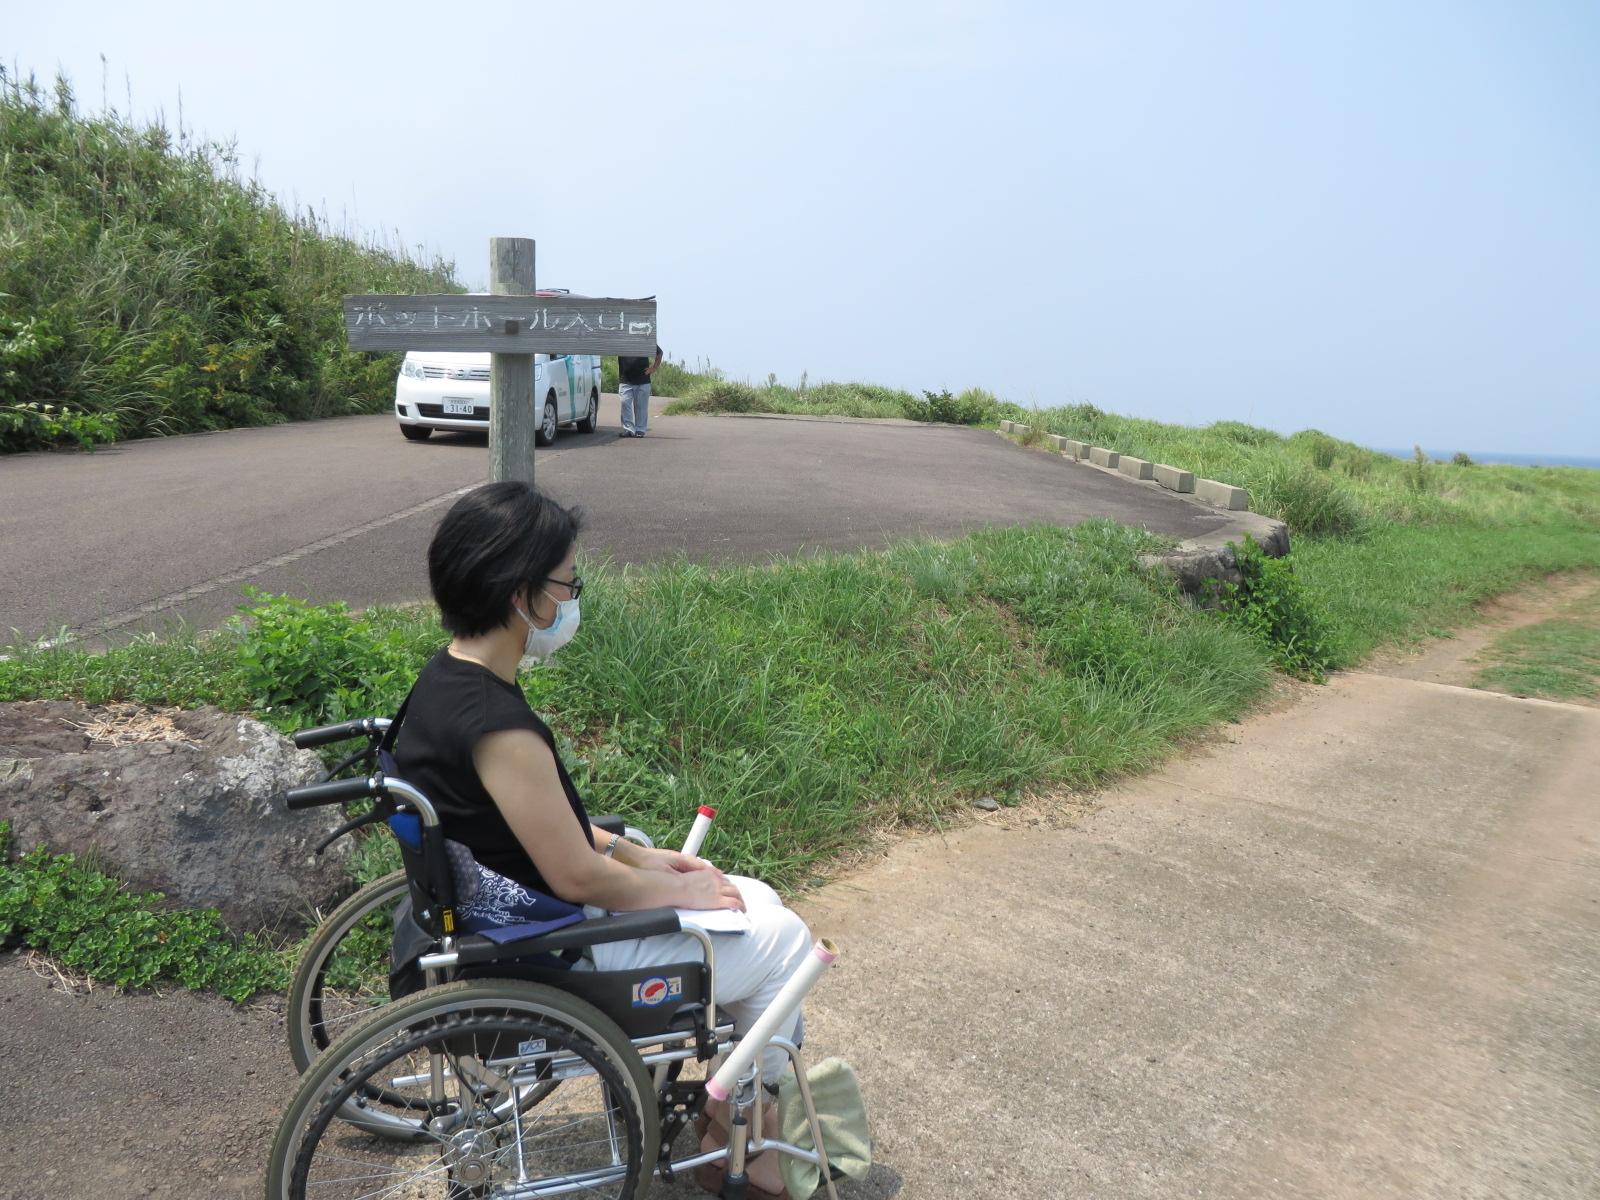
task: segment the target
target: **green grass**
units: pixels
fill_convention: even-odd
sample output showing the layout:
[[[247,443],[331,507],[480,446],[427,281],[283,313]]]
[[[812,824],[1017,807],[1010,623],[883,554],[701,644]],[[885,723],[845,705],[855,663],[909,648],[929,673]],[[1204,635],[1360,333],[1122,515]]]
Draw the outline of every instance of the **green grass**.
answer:
[[[1600,568],[1600,526],[1552,520],[1547,523],[1508,527],[1456,524],[1417,526],[1398,524],[1375,527],[1360,539],[1297,538],[1292,556],[1298,578],[1327,621],[1333,665],[1351,667],[1380,645],[1411,642],[1445,633],[1471,619],[1482,600],[1553,572]]]
[[[395,239],[384,245],[334,228],[325,212],[287,212],[255,181],[242,175],[232,147],[157,123],[139,124],[113,110],[81,113],[64,78],[48,89],[0,70],[0,386],[0,452],[376,411],[390,403],[399,356],[355,353],[346,349],[339,296],[350,291],[458,291],[449,262],[423,262]]]
[[[1509,632],[1494,641],[1482,655],[1493,663],[1476,674],[1474,686],[1524,696],[1534,696],[1558,700],[1591,699],[1600,696],[1600,593],[1574,606],[1562,616]]]

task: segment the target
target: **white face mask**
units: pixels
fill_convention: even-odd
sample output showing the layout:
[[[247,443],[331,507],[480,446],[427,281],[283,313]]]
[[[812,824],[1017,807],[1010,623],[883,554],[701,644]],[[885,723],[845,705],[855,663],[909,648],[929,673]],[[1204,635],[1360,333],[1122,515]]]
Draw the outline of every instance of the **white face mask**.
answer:
[[[536,626],[529,615],[520,608],[514,609],[529,627],[525,643],[524,659],[546,660],[571,640],[577,631],[580,621],[579,600],[575,598],[556,602],[556,615],[550,626],[546,628]],[[545,595],[554,600],[546,590]]]

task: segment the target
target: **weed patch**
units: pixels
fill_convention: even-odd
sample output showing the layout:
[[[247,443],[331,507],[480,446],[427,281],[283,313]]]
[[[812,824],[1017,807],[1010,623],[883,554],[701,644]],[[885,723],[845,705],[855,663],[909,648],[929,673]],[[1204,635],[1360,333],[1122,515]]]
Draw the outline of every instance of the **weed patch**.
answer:
[[[1249,535],[1236,550],[1236,564],[1242,576],[1242,583],[1225,587],[1223,610],[1232,622],[1241,627],[1266,648],[1279,668],[1300,678],[1322,681],[1333,662],[1325,621],[1297,579],[1290,559],[1268,557]]]
[[[232,936],[213,911],[164,908],[160,893],[136,893],[70,855],[51,855],[42,847],[9,862],[9,826],[0,821],[0,944],[19,942],[49,953],[71,969],[117,987],[145,987],[167,980],[192,989],[214,991],[240,1002],[261,991],[280,990],[288,983],[284,956],[262,938]]]

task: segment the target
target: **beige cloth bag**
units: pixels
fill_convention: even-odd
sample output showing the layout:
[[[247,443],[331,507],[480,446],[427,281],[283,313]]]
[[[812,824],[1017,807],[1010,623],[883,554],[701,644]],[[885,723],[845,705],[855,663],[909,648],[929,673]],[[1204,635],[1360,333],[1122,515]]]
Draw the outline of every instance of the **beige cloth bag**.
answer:
[[[847,1062],[837,1057],[824,1060],[808,1068],[808,1079],[829,1163],[837,1178],[840,1173],[858,1182],[866,1177],[872,1162],[871,1140],[864,1101],[854,1071]],[[788,1072],[781,1083],[779,1098],[779,1126],[783,1140],[806,1149],[812,1149],[811,1129],[795,1076]],[[817,1165],[783,1154],[779,1165],[792,1200],[800,1200],[813,1194],[823,1181]]]

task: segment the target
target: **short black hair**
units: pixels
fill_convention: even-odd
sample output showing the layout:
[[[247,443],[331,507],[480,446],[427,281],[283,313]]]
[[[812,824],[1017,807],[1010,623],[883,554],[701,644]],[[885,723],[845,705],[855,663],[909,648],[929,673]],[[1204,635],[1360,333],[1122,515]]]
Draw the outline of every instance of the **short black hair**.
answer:
[[[568,554],[576,540],[582,519],[578,510],[566,508],[525,482],[504,481],[478,487],[457,501],[437,526],[428,551],[429,582],[445,628],[454,635],[470,637],[485,634],[504,624],[514,595],[540,586]]]

